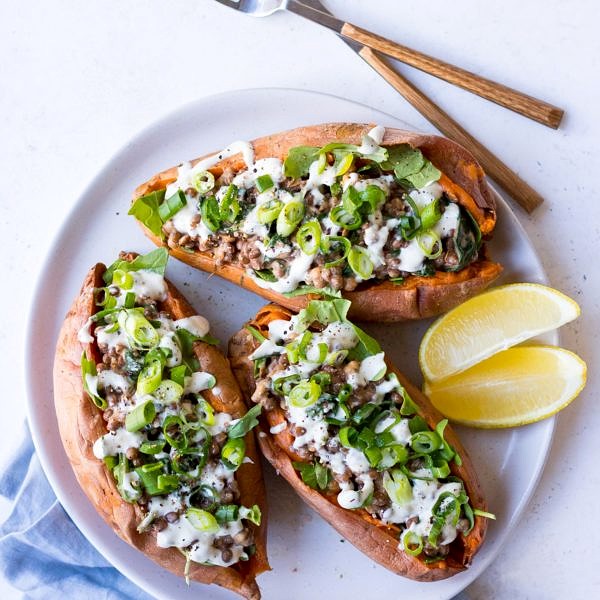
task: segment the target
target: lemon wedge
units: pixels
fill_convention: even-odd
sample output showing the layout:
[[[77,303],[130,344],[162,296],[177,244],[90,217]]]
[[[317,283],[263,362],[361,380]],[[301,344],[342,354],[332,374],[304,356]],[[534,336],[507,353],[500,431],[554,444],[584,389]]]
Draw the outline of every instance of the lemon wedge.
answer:
[[[424,390],[436,408],[445,416],[455,422],[478,428],[500,428],[528,424],[551,416],[566,406],[578,395],[585,385],[587,368],[585,362],[573,353],[561,348],[546,346],[520,346],[503,351],[467,370],[438,382],[425,382]]]
[[[426,332],[419,349],[419,361],[424,378],[429,381],[437,381],[463,371],[498,352],[509,348],[535,336],[562,326],[578,317],[581,311],[577,303],[557,290],[539,284],[518,283],[498,287],[468,300],[438,319]]]

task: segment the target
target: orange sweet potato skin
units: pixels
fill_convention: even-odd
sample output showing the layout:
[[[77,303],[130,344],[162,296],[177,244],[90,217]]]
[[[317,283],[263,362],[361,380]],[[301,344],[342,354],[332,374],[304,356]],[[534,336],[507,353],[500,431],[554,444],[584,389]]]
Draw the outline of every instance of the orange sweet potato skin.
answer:
[[[353,302],[348,316],[356,320],[390,322],[429,318],[443,313],[483,290],[502,272],[502,266],[483,257],[458,273],[438,272],[432,277],[410,277],[400,285],[387,282],[369,282],[360,285],[356,291],[343,293],[344,297]],[[390,146],[407,143],[423,152],[443,173],[440,183],[448,196],[469,210],[478,223],[484,236],[489,237],[495,227],[496,211],[494,195],[487,183],[482,169],[468,151],[459,145],[443,137],[414,133],[386,127],[383,145]],[[253,143],[256,159],[271,157],[285,159],[290,148],[300,145],[322,146],[332,141],[359,143],[363,135],[373,128],[372,124],[329,123],[304,127],[255,139]],[[301,296],[289,298],[271,290],[262,288],[240,267],[229,264],[216,265],[210,252],[189,252],[175,245],[169,248],[170,254],[195,268],[218,275],[271,301],[296,311],[301,310],[314,296]],[[154,176],[135,190],[134,199],[154,191],[163,189],[177,178],[177,168],[173,167]],[[226,167],[238,172],[246,167],[242,157],[235,156],[224,160],[210,170],[218,177]],[[145,235],[160,247],[166,243],[142,225]]]
[[[80,364],[82,351],[86,351],[88,358],[100,363],[101,357],[96,344],[81,345],[76,334],[95,311],[94,288],[103,286],[104,265],[97,264],[89,272],[63,323],[57,343],[54,366],[54,399],[59,428],[65,450],[79,484],[97,511],[121,538],[163,567],[177,575],[183,576],[185,564],[184,556],[175,548],[161,548],[157,546],[155,534],[151,531],[140,534],[135,530],[143,515],[139,507],[124,501],[119,494],[112,476],[102,461],[95,457],[92,450],[93,442],[108,431],[101,410],[90,401],[83,389]],[[266,528],[267,515],[266,496],[254,434],[250,432],[245,438],[247,455],[253,463],[244,463],[236,473],[242,501],[245,505],[259,504],[263,519],[261,527],[255,529],[256,553],[248,561],[231,567],[207,566],[192,563],[189,575],[191,579],[208,584],[213,583],[236,592],[247,599],[259,600],[260,592],[255,579],[257,575],[269,569],[266,551]],[[210,390],[202,393],[216,411],[230,413],[237,418],[245,414],[246,408],[227,359],[213,346],[196,341],[194,350],[205,370],[214,374],[218,382],[219,394],[213,394]],[[172,284],[168,283],[168,298],[160,307],[177,319],[197,313]]]
[[[258,439],[262,453],[272,465],[288,482],[301,497],[343,536],[370,558],[398,575],[420,581],[435,581],[447,578],[466,569],[484,541],[487,525],[486,519],[476,516],[473,530],[465,537],[459,536],[453,544],[451,551],[446,560],[427,565],[423,560],[398,550],[397,528],[389,527],[379,524],[365,511],[354,511],[341,508],[334,497],[328,497],[307,486],[292,466],[293,460],[302,460],[289,449],[293,440],[287,429],[275,435],[270,433],[270,427],[285,419],[280,408],[266,413],[266,422],[261,424]],[[235,375],[246,398],[251,396],[256,386],[252,362],[247,358],[259,344],[246,329],[242,329],[229,341],[229,357]],[[451,464],[452,474],[459,477],[464,481],[472,506],[485,510],[486,504],[475,470],[465,450],[451,427],[447,425],[444,438],[456,449],[462,459],[462,465]],[[430,426],[434,427],[443,418],[420,391],[414,386],[392,365],[388,364],[389,370],[395,373],[418,407],[420,413]],[[292,313],[281,307],[269,305],[260,310],[250,324],[266,335],[268,323],[275,319],[289,319]]]

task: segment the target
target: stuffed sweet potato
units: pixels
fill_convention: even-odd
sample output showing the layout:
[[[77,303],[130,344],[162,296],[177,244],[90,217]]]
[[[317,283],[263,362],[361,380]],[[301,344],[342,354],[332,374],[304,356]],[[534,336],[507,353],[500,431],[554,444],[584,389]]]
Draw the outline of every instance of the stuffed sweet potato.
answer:
[[[344,300],[312,301],[295,317],[285,308],[272,305],[264,307],[250,323],[229,341],[229,358],[243,392],[264,409],[258,440],[263,454],[296,492],[343,536],[372,559],[399,575],[421,581],[436,581],[465,570],[483,542],[486,529],[485,503],[473,466],[453,431],[425,397],[387,362],[377,342],[347,320],[348,303]]]
[[[163,276],[168,254],[163,248],[144,256],[124,255],[108,269],[99,263],[90,270],[65,320],[58,339],[54,369],[54,397],[61,438],[78,481],[95,508],[120,537],[171,572],[200,582],[217,584],[250,599],[261,598],[255,577],[269,568],[266,553],[266,498],[252,426],[256,423],[253,413],[248,414],[227,360],[213,344],[208,324]]]
[[[352,318],[376,321],[396,321],[429,317],[442,313],[485,288],[501,272],[501,266],[488,260],[482,241],[493,233],[496,217],[494,197],[478,164],[466,150],[446,138],[360,124],[327,124],[300,128],[247,142],[235,142],[220,153],[160,172],[137,189],[130,209],[154,244],[167,246],[171,254],[194,267],[216,274],[297,312],[316,294],[325,297],[342,296],[352,301]]]

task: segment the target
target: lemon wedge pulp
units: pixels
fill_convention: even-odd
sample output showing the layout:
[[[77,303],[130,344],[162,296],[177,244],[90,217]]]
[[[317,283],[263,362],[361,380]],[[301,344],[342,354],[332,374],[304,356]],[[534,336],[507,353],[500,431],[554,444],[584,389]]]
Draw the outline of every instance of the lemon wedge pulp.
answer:
[[[579,317],[580,309],[576,302],[554,289],[539,284],[517,283],[498,287],[468,300],[437,320],[426,332],[419,349],[419,361],[425,381],[438,381],[465,370],[498,352],[519,344],[528,339],[559,327]]]
[[[426,382],[423,389],[434,405],[443,415],[456,422],[474,427],[485,428],[495,428],[517,426],[541,420],[554,414],[570,403],[584,387],[586,380],[586,364],[576,355],[564,349],[548,346],[514,347],[500,352],[467,370],[437,382]]]

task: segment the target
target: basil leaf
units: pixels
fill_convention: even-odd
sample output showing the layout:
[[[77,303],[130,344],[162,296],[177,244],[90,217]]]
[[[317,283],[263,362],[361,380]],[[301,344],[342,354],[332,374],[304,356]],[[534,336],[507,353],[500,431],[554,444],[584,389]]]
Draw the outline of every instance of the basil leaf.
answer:
[[[257,416],[261,414],[262,407],[259,403],[253,407],[229,429],[228,434],[229,439],[233,439],[240,438],[244,436],[258,424]]]
[[[133,216],[150,230],[155,235],[163,238],[162,228],[163,222],[159,212],[159,208],[164,199],[165,194],[164,190],[152,192],[135,200],[127,214]]]
[[[109,286],[112,282],[114,270],[131,271],[147,270],[164,276],[169,255],[166,248],[158,248],[145,255],[137,256],[134,260],[130,261],[119,259],[109,266],[103,276],[104,281]]]
[[[316,159],[320,148],[307,146],[299,146],[290,149],[284,163],[284,175],[297,180],[303,176],[308,175],[310,166]]]

